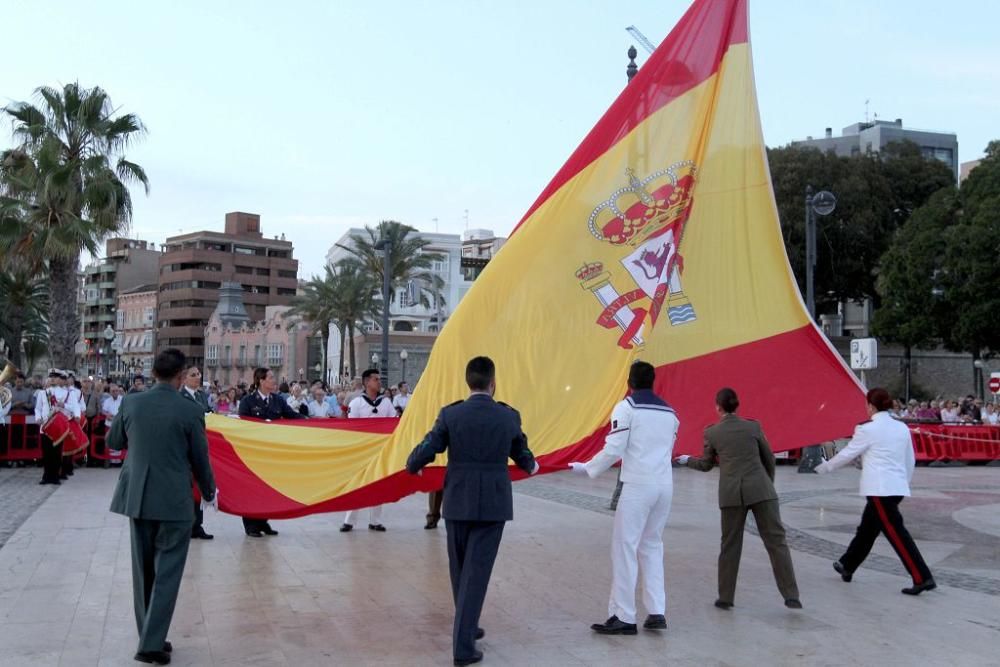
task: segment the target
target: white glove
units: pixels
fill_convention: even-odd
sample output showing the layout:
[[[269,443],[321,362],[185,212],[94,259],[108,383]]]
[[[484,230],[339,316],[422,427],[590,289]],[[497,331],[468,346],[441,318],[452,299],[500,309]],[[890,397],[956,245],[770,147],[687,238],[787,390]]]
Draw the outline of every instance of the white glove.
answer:
[[[675,459],[678,463],[682,465],[686,465],[689,459],[691,458],[690,455],[685,454],[679,456]]]
[[[588,475],[587,469],[585,464],[581,462],[570,462],[569,467],[573,473],[581,475]]]
[[[826,474],[832,472],[830,467],[829,462],[825,461],[814,468],[814,472],[821,474]]]

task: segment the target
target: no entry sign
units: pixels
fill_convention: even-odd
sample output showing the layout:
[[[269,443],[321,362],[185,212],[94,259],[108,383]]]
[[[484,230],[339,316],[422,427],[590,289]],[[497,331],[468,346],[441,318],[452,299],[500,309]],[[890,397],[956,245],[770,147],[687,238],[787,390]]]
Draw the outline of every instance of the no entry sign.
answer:
[[[992,375],[989,381],[989,388],[992,393],[996,394],[1000,394],[1000,375]]]

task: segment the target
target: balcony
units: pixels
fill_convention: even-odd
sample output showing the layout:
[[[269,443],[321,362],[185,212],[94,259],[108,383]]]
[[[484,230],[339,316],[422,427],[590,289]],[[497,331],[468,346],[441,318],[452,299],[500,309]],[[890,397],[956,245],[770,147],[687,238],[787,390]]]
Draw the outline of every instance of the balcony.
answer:
[[[284,364],[281,358],[277,358],[271,357],[273,358],[268,358],[268,367],[275,368],[280,367]]]
[[[214,367],[218,365],[218,359],[208,358],[205,361],[206,366],[210,367]]]
[[[223,368],[229,368],[231,365],[231,360],[229,359],[223,359],[219,360],[219,366]]]
[[[238,368],[245,368],[246,366],[246,359],[242,357],[240,357],[236,359],[235,363],[235,367]]]

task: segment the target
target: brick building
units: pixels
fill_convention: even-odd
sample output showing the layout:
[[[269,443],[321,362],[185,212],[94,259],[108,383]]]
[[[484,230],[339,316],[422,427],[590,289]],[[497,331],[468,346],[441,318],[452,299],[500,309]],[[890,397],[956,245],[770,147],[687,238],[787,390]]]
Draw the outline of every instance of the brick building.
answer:
[[[224,282],[234,282],[242,285],[245,308],[252,321],[264,321],[266,306],[288,304],[296,292],[298,263],[293,257],[293,245],[282,238],[266,239],[261,232],[259,215],[240,212],[226,213],[224,233],[203,231],[167,238],[159,265],[159,291],[157,348],[178,347],[194,364],[203,365],[205,355],[204,338],[206,328],[219,299],[219,290]]]
[[[224,387],[251,383],[255,367],[269,367],[280,381],[311,380],[320,376],[320,339],[310,337],[310,327],[299,318],[288,314],[290,306],[266,306],[264,319],[254,321],[250,317],[242,301],[246,294],[239,283],[224,283],[220,291],[220,299],[204,330],[205,360],[204,376],[207,381],[217,381]]]

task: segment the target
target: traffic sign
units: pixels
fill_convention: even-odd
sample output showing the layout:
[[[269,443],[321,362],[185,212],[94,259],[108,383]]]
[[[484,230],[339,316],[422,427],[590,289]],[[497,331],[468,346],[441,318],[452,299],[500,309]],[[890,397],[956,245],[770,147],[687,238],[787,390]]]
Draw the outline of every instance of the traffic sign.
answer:
[[[989,382],[989,388],[992,393],[996,394],[1000,394],[1000,373],[995,372],[991,374]]]
[[[851,341],[851,368],[855,370],[869,370],[877,368],[877,341],[873,338],[857,339]]]

